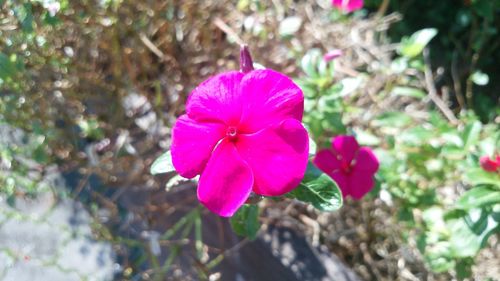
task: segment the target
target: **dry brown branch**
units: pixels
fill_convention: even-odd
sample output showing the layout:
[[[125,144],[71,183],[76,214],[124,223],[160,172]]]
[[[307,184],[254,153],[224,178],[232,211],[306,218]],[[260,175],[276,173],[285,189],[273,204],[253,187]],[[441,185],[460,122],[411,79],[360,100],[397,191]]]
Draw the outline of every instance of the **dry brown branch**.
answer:
[[[432,75],[432,71],[430,61],[429,52],[428,48],[424,49],[425,73],[425,79],[426,85],[428,92],[430,98],[442,112],[449,121],[454,125],[458,124],[458,120],[450,109],[438,95],[435,86]]]
[[[221,19],[217,17],[213,20],[213,24],[215,25],[235,41],[240,45],[246,45],[245,43],[233,29],[229,26]]]
[[[166,59],[165,58],[165,55],[155,46],[153,42],[151,42],[147,36],[143,33],[140,33],[139,36],[140,39],[143,44],[153,53],[162,60]]]

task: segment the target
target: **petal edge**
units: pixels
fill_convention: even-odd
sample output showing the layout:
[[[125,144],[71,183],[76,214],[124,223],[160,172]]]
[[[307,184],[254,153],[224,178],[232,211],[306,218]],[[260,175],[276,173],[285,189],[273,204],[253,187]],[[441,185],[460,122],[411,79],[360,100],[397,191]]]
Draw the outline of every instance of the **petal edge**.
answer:
[[[197,192],[199,201],[212,212],[224,217],[231,217],[246,201],[252,189],[254,178],[251,170],[248,164],[239,156],[234,144],[225,139],[217,145],[200,178]]]
[[[308,159],[308,146],[309,138],[306,130],[300,122],[294,119],[288,119],[280,123],[271,126],[253,134],[241,136],[236,145],[237,149],[241,156],[250,166],[253,172],[255,183],[253,189],[255,193],[266,196],[279,196],[289,192],[298,186],[304,175],[306,170]]]

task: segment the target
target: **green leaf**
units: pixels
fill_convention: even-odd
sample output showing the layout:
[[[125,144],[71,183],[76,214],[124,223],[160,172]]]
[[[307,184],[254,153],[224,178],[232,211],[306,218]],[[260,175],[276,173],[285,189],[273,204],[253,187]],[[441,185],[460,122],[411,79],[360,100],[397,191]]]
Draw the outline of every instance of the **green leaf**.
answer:
[[[344,97],[353,93],[361,86],[363,81],[363,77],[359,76],[354,78],[353,77],[345,78],[340,81],[340,83],[342,86],[342,88],[340,92],[340,96]]]
[[[416,57],[417,55],[421,54],[426,45],[438,34],[437,29],[433,28],[427,28],[418,31],[413,34],[409,38],[407,37],[403,38],[399,51],[403,56],[410,58]]]
[[[448,223],[451,235],[450,240],[450,246],[454,257],[474,257],[480,249],[484,246],[487,239],[492,233],[498,230],[499,224],[493,217],[489,215],[483,210],[473,209],[474,212],[470,212],[468,216],[461,219],[453,220]]]
[[[187,182],[194,181],[194,182],[198,181],[198,177],[192,178],[194,179],[189,179],[185,178],[178,174],[176,174],[168,180],[165,186],[166,191],[170,191],[172,188]]]
[[[379,145],[381,141],[380,140],[378,137],[370,133],[370,132],[359,129],[355,129],[354,131],[357,139],[360,145],[364,145],[375,146]]]
[[[151,174],[153,175],[171,172],[175,171],[175,169],[172,163],[171,151],[167,151],[155,160],[151,166],[150,171]]]
[[[425,92],[419,89],[411,87],[405,87],[397,86],[392,89],[391,94],[398,96],[404,96],[411,97],[415,98],[420,99],[424,98],[426,96]]]
[[[330,177],[318,169],[311,163],[309,163],[305,176],[303,180],[298,187],[287,195],[294,198],[298,200],[309,203],[319,210],[324,211],[334,211],[340,208],[343,203],[342,194],[337,185]]]
[[[479,139],[481,130],[482,129],[482,125],[480,121],[474,121],[474,122],[467,124],[464,131],[464,147],[466,150],[477,143]]]
[[[80,128],[84,137],[87,137],[99,140],[104,138],[104,133],[100,126],[99,122],[98,120],[94,118],[86,119],[80,118],[82,119],[78,120],[78,125]]]
[[[489,78],[488,74],[484,73],[480,71],[477,71],[473,73],[470,78],[471,78],[473,82],[477,85],[483,86],[488,84],[489,82]]]
[[[460,281],[471,276],[472,274],[472,266],[474,263],[473,259],[471,258],[467,258],[465,259],[460,259],[455,266],[455,270]]]
[[[301,67],[304,72],[307,76],[312,77],[317,77],[318,75],[318,70],[317,70],[319,62],[321,59],[321,51],[318,49],[311,49],[305,54],[301,60]]]
[[[394,111],[390,111],[392,112],[387,112],[383,113],[378,116],[377,116],[375,120],[373,120],[373,124],[374,126],[395,128],[404,127],[412,123],[412,118],[406,114],[402,112]]]
[[[21,24],[22,30],[27,33],[29,33],[33,32],[33,20],[32,7],[31,3],[25,3],[24,5],[16,7],[14,10],[14,12],[16,16]]]
[[[280,24],[279,28],[279,32],[280,36],[285,37],[289,37],[295,34],[300,28],[302,23],[302,19],[299,17],[293,16],[291,17],[285,18]]]
[[[446,241],[441,241],[433,245],[434,246],[425,252],[425,259],[430,266],[432,270],[437,273],[445,272],[451,270],[455,265],[455,260],[449,257],[449,243]]]
[[[13,78],[17,71],[15,66],[13,62],[10,60],[8,56],[0,52],[0,79],[6,80],[6,79],[10,77]]]
[[[497,187],[498,188],[500,188],[500,177],[497,173],[493,173],[485,171],[481,168],[476,168],[469,170],[464,176],[464,181],[465,181],[474,186],[483,184],[486,185],[493,185]]]
[[[233,230],[237,235],[248,237],[250,240],[254,240],[256,238],[260,225],[258,218],[259,214],[259,209],[257,205],[243,205],[230,219],[230,223]]]
[[[395,59],[394,59],[391,64],[390,67],[391,71],[397,74],[403,73],[409,66],[408,67],[409,61],[408,63],[408,58],[404,57],[399,57]]]
[[[409,129],[405,130],[399,134],[399,139],[407,145],[422,145],[429,142],[428,141],[433,137],[434,132],[428,129],[427,129],[420,126],[416,127],[413,127]]]
[[[309,138],[309,156],[314,156],[316,153],[317,149],[317,145],[315,141],[310,137]]]
[[[491,189],[487,187],[477,187],[468,191],[462,195],[459,199],[457,203],[457,207],[461,209],[469,209],[481,207],[497,203],[500,203],[500,191]]]
[[[496,9],[495,10],[495,6],[496,4],[498,8],[498,2],[495,3],[495,1],[489,0],[475,0],[471,2],[473,3],[472,7],[475,12],[483,18],[484,18],[488,21],[493,21]]]

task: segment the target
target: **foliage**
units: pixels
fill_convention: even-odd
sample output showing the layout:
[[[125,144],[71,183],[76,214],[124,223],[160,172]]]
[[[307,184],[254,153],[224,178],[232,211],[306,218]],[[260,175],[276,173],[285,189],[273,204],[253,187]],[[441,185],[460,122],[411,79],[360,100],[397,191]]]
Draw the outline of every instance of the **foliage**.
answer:
[[[9,203],[13,202],[16,196],[22,194],[32,196],[42,191],[46,191],[49,187],[44,185],[41,181],[42,175],[40,172],[42,167],[48,163],[48,153],[46,145],[46,137],[47,131],[43,133],[39,132],[31,134],[27,134],[21,130],[10,126],[0,119],[0,192],[7,196]]]
[[[351,128],[361,143],[377,145],[376,153],[382,165],[377,177],[380,187],[381,198],[398,211],[395,216],[404,229],[402,233],[412,233],[412,229],[418,228],[420,235],[405,237],[417,243],[429,266],[434,272],[449,272],[454,270],[461,279],[470,276],[473,259],[486,244],[489,236],[494,233],[499,233],[500,189],[500,174],[486,172],[479,167],[479,157],[483,155],[495,155],[500,144],[500,132],[495,124],[483,125],[472,112],[461,114],[458,126],[450,124],[439,112],[431,109],[426,117],[415,117],[405,112],[388,110],[378,114],[363,128]],[[312,134],[317,137],[345,133],[346,121],[354,119],[360,110],[348,102],[348,98],[355,95],[361,82],[348,77],[336,84],[333,79],[334,62],[329,64],[322,61],[320,50],[312,49],[301,60],[302,69],[306,76],[298,80],[306,95],[306,115],[304,119]],[[422,50],[436,34],[435,29],[424,29],[402,40],[399,51],[401,56],[393,61],[400,66],[390,68],[395,73],[403,74],[408,70],[423,72]],[[413,99],[418,102],[427,97],[421,89],[402,85],[394,87],[389,91],[390,95]],[[319,146],[327,146],[327,139],[320,139]],[[455,199],[450,198],[449,194],[455,194]]]
[[[288,194],[288,196],[313,205],[317,209],[321,211],[334,211],[340,208],[343,202],[342,195],[336,183],[327,175],[314,166],[312,163],[309,163],[306,173],[302,182],[297,188]]]
[[[258,220],[259,210],[258,206],[254,205],[243,205],[234,216],[230,219],[232,228],[238,235],[247,237],[252,240],[256,238],[260,225]]]
[[[151,166],[150,171],[150,173],[154,175],[163,173],[174,172],[175,170],[172,163],[172,159],[170,151],[167,151],[160,156],[155,160]]]
[[[473,109],[484,123],[498,115],[498,110],[494,105],[499,99],[498,86],[487,82],[498,78],[498,72],[496,66],[500,60],[500,56],[496,49],[499,43],[500,0],[493,0],[435,1],[431,0],[419,1],[377,0],[366,0],[365,4],[368,9],[377,10],[383,2],[388,2],[387,12],[401,12],[403,20],[395,24],[388,32],[395,41],[401,40],[404,45],[407,35],[422,29],[433,28],[440,34],[431,44],[433,52],[431,55],[436,66],[443,66],[447,70],[441,78],[443,84],[448,84],[453,93],[454,107]],[[480,83],[473,82],[479,79]]]

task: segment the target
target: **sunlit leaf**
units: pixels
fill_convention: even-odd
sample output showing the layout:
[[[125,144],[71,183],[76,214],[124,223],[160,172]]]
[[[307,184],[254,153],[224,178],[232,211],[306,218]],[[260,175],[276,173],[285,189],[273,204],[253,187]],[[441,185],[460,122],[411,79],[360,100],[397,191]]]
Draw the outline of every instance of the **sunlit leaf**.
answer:
[[[422,53],[422,52],[425,47],[437,34],[437,29],[433,28],[427,28],[418,31],[413,34],[408,38],[408,37],[403,38],[399,51],[403,55],[408,58],[412,58]]]
[[[500,203],[500,190],[494,190],[490,188],[486,187],[477,187],[468,191],[461,196],[458,201],[456,207],[463,209],[469,209],[481,207],[497,203]]]
[[[312,77],[316,77],[318,76],[318,72],[317,68],[320,60],[321,60],[321,51],[318,49],[311,49],[305,54],[301,60],[301,67],[305,74],[306,73],[308,76]]]
[[[425,97],[426,96],[425,92],[419,89],[411,87],[407,87],[397,86],[392,89],[391,94],[398,96],[404,96],[416,98],[421,99]]]
[[[489,78],[488,74],[484,73],[480,71],[475,71],[471,76],[472,81],[476,84],[482,86],[487,85],[489,82]]]
[[[151,166],[150,171],[151,174],[153,175],[171,172],[175,171],[175,169],[172,163],[171,152],[167,151],[155,160]]]
[[[363,80],[363,78],[358,76],[359,77],[351,78],[345,78],[341,80],[342,89],[340,93],[340,96],[346,96],[351,94],[357,90],[361,85]]]
[[[464,147],[467,151],[470,147],[476,144],[479,139],[480,134],[482,126],[481,122],[479,121],[475,121],[466,125],[464,132]]]
[[[492,232],[498,229],[499,223],[485,212],[477,209],[479,216],[475,219],[469,216],[462,219],[453,220],[449,222],[450,231],[451,233],[450,244],[452,252],[455,257],[472,257],[476,255],[478,251],[482,248],[486,240]]]
[[[385,127],[394,127],[398,128],[399,127],[403,127],[408,125],[412,122],[412,118],[406,114],[402,112],[394,111],[390,111],[392,112],[386,112],[378,116],[373,120],[373,124],[374,126]]]
[[[337,185],[330,177],[318,169],[311,163],[309,163],[304,179],[298,187],[287,195],[301,201],[312,204],[316,209],[323,211],[334,211],[340,208],[343,203],[342,194]]]
[[[482,185],[480,184],[489,185],[493,185],[497,187],[497,188],[500,187],[500,176],[496,173],[487,172],[480,168],[476,168],[469,170],[464,176],[464,180],[470,184],[474,186],[475,185]]]
[[[285,37],[291,36],[295,34],[300,28],[302,23],[302,18],[294,16],[286,18],[280,23],[279,29],[279,32],[280,36]]]
[[[183,177],[178,174],[176,174],[168,180],[165,186],[165,189],[168,191],[172,189],[174,187],[190,181],[194,181],[196,182],[198,177],[192,179],[188,179]]]
[[[359,129],[355,130],[354,130],[356,137],[357,140],[360,145],[366,145],[375,146],[380,144],[380,139],[376,136],[366,131]]]
[[[312,156],[316,154],[317,149],[317,145],[315,141],[311,138],[309,138],[309,156]]]

